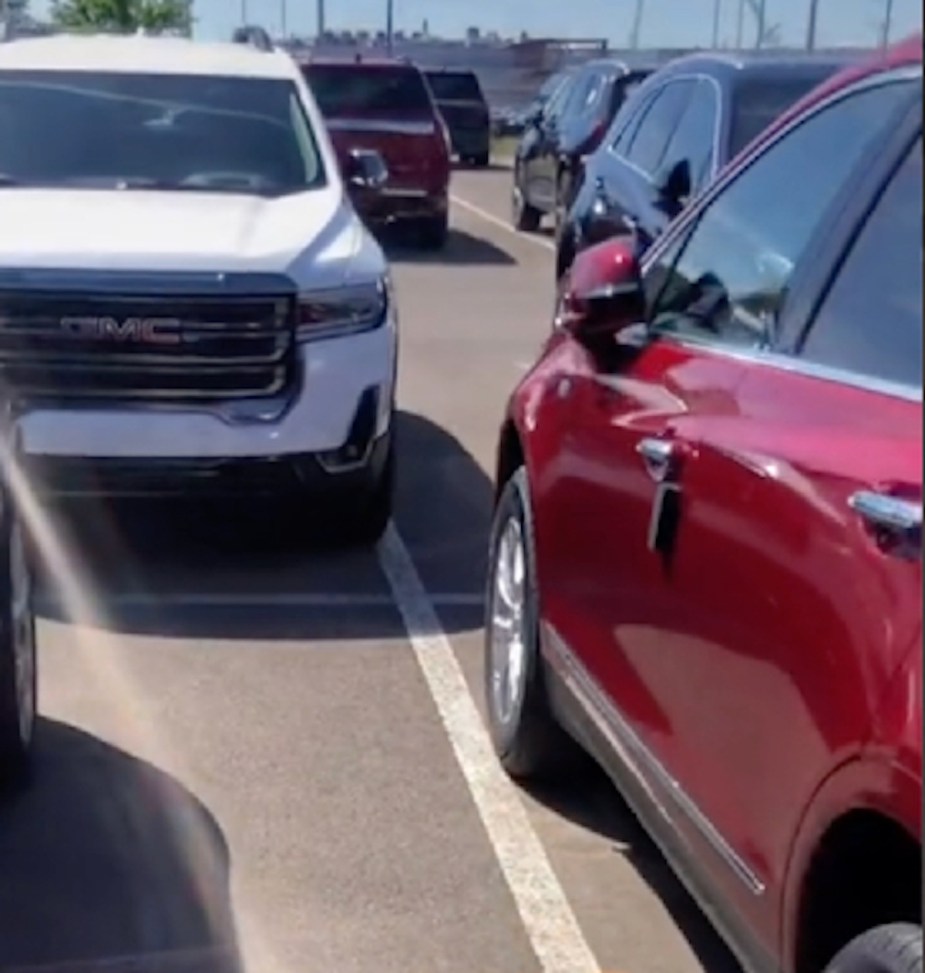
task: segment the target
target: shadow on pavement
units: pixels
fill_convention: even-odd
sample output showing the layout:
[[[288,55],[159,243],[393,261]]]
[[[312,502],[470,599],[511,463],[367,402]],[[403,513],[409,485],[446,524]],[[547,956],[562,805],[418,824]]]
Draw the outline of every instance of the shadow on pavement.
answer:
[[[457,440],[422,416],[403,412],[399,428],[402,456],[399,471],[396,523],[428,591],[435,593],[465,592],[482,595],[485,581],[488,540],[494,501],[493,482],[475,459]],[[460,613],[454,610],[455,630],[481,627],[481,607],[476,612]]]
[[[531,783],[524,788],[529,795],[559,815],[613,843],[615,853],[625,858],[659,898],[705,970],[711,973],[742,973],[742,969],[629,808],[602,769],[588,757],[581,756],[582,766],[567,784]]]
[[[382,235],[381,240],[391,262],[395,264],[420,264],[446,266],[513,266],[518,263],[511,254],[489,241],[457,228],[451,228],[444,248],[438,251],[429,251],[415,247],[412,242],[403,240],[399,228]]]
[[[222,832],[211,814],[180,784],[154,767],[68,725],[43,719],[38,726],[36,779],[26,791],[0,806],[0,969],[101,970],[117,973],[242,973],[229,894],[229,854]]]
[[[266,499],[249,507],[155,502],[119,503],[94,501],[55,511],[55,531],[69,555],[71,583],[83,592],[92,625],[114,631],[171,637],[262,640],[363,639],[404,638],[405,633],[376,550],[341,548],[305,537]],[[457,438],[422,416],[399,411],[396,418],[398,477],[394,519],[429,593],[448,596],[454,606],[448,631],[465,631],[480,627],[485,548],[492,501],[491,482]],[[76,612],[65,604],[64,588],[49,570],[40,588],[38,607],[41,617],[56,621],[72,621]],[[305,511],[323,522],[324,510]]]

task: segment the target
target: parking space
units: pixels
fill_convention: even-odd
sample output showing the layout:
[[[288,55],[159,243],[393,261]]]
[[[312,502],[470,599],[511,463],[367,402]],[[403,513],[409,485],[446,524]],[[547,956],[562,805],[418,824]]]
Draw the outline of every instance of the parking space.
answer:
[[[548,333],[552,304],[552,254],[544,237],[523,238],[505,228],[510,173],[457,171],[451,236],[446,252],[437,256],[395,249],[393,263],[401,312],[398,441],[400,461],[396,523],[376,552],[346,552],[303,545],[277,518],[212,510],[102,510],[59,524],[66,573],[41,591],[42,692],[37,778],[31,791],[0,808],[0,970],[219,973],[437,973],[596,973],[735,973],[736,966],[608,784],[590,767],[571,787],[521,792],[486,757],[487,738],[481,725],[481,605],[496,433],[506,397]]]

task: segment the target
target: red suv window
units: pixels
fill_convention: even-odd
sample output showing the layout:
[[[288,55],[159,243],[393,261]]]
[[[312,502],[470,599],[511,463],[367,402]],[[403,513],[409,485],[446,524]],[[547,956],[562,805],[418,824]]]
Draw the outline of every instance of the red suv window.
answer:
[[[838,192],[868,147],[873,144],[909,93],[906,83],[886,83],[847,95],[806,118],[740,173],[702,212],[687,235],[656,257],[646,286],[655,299],[652,317],[655,326],[701,339],[759,347],[769,341],[788,294],[792,273]]]
[[[890,183],[852,247],[802,349],[803,357],[814,362],[913,388],[921,388],[923,379],[922,290],[922,143],[917,142]]]
[[[306,77],[320,109],[325,116],[342,117],[352,114],[377,113],[400,117],[430,117],[433,112],[432,103],[422,75],[416,68],[400,66],[367,66],[351,64],[313,64],[306,68]]]

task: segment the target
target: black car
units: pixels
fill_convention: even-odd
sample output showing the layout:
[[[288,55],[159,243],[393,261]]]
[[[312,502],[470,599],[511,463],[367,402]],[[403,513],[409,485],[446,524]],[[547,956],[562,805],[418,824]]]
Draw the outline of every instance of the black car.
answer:
[[[752,55],[747,56],[711,54],[685,56],[654,73],[622,107],[595,153],[586,161],[571,207],[557,233],[557,280],[569,268],[577,251],[615,235],[635,234],[642,253],[693,196],[697,195],[720,169],[791,105],[846,64],[851,57]]]
[[[650,69],[629,67],[618,60],[594,60],[569,73],[530,118],[517,150],[514,171],[513,202],[513,224],[520,230],[536,230],[545,215],[555,213],[560,217],[566,213],[572,198],[573,188],[580,174],[583,157],[596,148],[618,110],[633,89],[651,73]]]
[[[470,70],[427,70],[425,75],[435,101],[449,130],[454,153],[463,161],[479,167],[487,166],[490,160],[491,120],[489,108],[476,74]]]

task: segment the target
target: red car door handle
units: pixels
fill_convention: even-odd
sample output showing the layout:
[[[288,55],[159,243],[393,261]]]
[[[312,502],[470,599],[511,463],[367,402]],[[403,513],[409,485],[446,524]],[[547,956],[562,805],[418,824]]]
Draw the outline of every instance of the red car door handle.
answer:
[[[647,438],[640,441],[636,447],[636,451],[641,457],[648,473],[657,482],[663,482],[672,471],[674,462],[677,457],[677,448],[674,442],[667,440],[655,438]]]
[[[906,548],[911,544],[920,549],[923,518],[923,507],[921,503],[916,503],[906,499],[875,491],[861,490],[853,494],[849,499],[849,505],[864,521],[883,543],[898,543]]]

